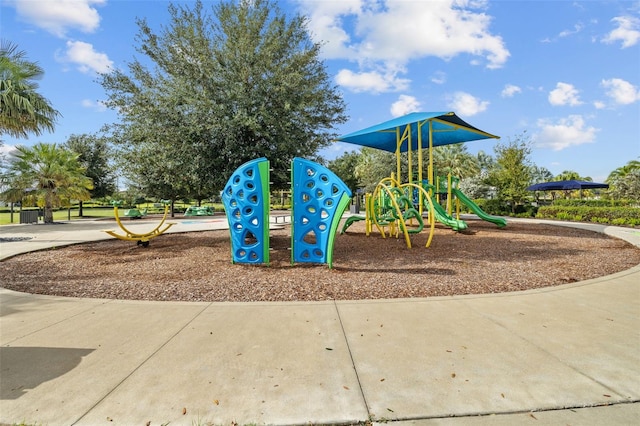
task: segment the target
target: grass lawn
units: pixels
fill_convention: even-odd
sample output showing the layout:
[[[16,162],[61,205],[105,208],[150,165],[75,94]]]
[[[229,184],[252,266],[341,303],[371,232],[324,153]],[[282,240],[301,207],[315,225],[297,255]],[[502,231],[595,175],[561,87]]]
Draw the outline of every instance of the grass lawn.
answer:
[[[114,218],[114,212],[112,207],[107,208],[101,207],[102,208],[86,207],[83,207],[83,218]],[[78,215],[78,208],[72,208],[70,212],[66,209],[54,211],[54,221],[64,221],[81,219]],[[11,223],[11,213],[7,210],[0,210],[0,225],[15,224],[20,224],[20,213],[18,208],[14,208],[13,219]],[[153,203],[137,205],[140,210],[147,208],[149,213],[160,214],[164,213],[164,207],[159,207]],[[179,215],[190,205],[184,205],[176,202],[175,207],[178,211],[175,215]],[[215,209],[216,212],[224,211],[222,204],[208,204]],[[122,215],[125,209],[120,209],[120,215]],[[40,218],[40,223],[43,221]]]
[[[114,218],[113,209],[83,208],[84,218],[99,218],[103,217]],[[18,209],[15,209],[13,215],[13,222],[11,222],[11,213],[8,211],[0,211],[0,225],[15,224],[20,224],[20,213]],[[69,210],[60,210],[58,211],[54,211],[54,221],[65,221],[69,220]],[[77,209],[72,209],[70,213],[70,220],[80,219]]]

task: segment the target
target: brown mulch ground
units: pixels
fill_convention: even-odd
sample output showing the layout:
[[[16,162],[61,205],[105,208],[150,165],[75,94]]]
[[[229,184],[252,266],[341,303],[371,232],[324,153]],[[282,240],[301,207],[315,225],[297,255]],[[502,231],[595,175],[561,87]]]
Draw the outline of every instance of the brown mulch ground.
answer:
[[[425,248],[427,232],[412,236],[413,248],[408,250],[402,237],[382,239],[378,232],[366,237],[362,221],[352,225],[346,234],[336,236],[333,269],[317,264],[290,264],[290,227],[271,232],[271,266],[231,264],[228,230],[164,235],[153,240],[147,249],[127,241],[111,240],[25,254],[0,262],[3,287],[23,292],[78,297],[150,300],[213,301],[252,301],[343,300],[422,297],[507,292],[559,285],[611,274],[640,264],[640,249],[623,241],[585,230],[537,224],[513,223],[502,229],[484,221],[468,221],[470,229],[460,234],[438,225],[431,247]]]

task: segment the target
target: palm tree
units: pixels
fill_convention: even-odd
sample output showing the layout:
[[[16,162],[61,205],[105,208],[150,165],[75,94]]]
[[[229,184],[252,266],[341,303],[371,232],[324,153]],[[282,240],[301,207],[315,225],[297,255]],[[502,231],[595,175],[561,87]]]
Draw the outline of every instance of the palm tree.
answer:
[[[53,223],[53,209],[67,203],[72,199],[83,200],[88,200],[90,196],[89,190],[93,188],[92,180],[84,175],[85,169],[80,165],[77,154],[59,147],[54,144],[47,144],[39,143],[32,147],[18,146],[9,161],[8,170],[5,176],[7,190],[1,194],[2,198],[10,202],[24,201],[28,204],[44,207],[44,223]]]
[[[372,148],[362,147],[361,151],[354,169],[354,175],[366,192],[373,192],[378,184],[381,180],[388,177],[397,170],[396,156],[392,153]],[[407,168],[406,159],[406,155],[402,155],[402,172],[406,173]]]
[[[629,174],[636,170],[640,170],[640,161],[636,160],[630,160],[627,164],[623,166],[618,168],[611,172],[606,181],[607,183],[611,183],[613,181],[617,179],[623,179]]]
[[[555,180],[558,181],[572,180],[589,181],[594,180],[590,177],[583,177],[579,175],[579,173],[572,170],[566,170],[561,173],[556,176],[555,175]]]
[[[630,160],[627,164],[612,171],[605,181],[611,186],[609,191],[612,196],[616,198],[626,198],[637,201],[640,201],[640,161],[636,160]]]
[[[491,168],[495,166],[496,160],[491,155],[486,153],[482,150],[477,153],[476,157],[480,170],[480,174],[484,175],[485,178],[488,172]]]
[[[60,113],[52,107],[47,99],[37,93],[38,85],[35,81],[43,76],[43,69],[36,63],[27,60],[25,52],[17,50],[17,45],[3,40],[0,44],[0,135],[5,133],[11,136],[26,138],[30,132],[39,136],[44,130],[53,131],[55,122]]]
[[[554,177],[550,171],[544,167],[539,167],[536,165],[531,165],[531,183],[533,184],[537,183],[553,181]]]
[[[544,167],[539,167],[536,165],[532,165],[530,169],[531,179],[531,183],[534,184],[544,182],[548,182],[554,180],[554,176],[549,170]],[[536,201],[539,201],[539,191],[535,191],[534,196]],[[552,199],[555,199],[555,194],[553,190],[551,193]]]
[[[587,181],[592,182],[593,180],[590,176],[584,177],[580,176],[579,173],[572,170],[566,170],[556,176],[555,177],[555,181],[577,180],[582,181]],[[565,199],[570,198],[571,194],[578,196],[582,199],[583,194],[583,190],[563,190]],[[590,190],[586,190],[588,195],[591,194]]]
[[[472,177],[480,172],[480,167],[478,159],[467,151],[466,145],[461,144],[451,144],[437,147],[433,150],[434,158],[434,165],[439,176],[445,176],[450,173],[453,176],[463,178]]]

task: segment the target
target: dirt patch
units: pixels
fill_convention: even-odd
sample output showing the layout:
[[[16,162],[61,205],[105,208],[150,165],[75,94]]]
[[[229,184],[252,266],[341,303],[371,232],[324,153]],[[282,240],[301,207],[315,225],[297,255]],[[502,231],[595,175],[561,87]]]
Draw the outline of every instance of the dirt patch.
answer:
[[[333,269],[317,264],[290,264],[290,226],[271,232],[270,266],[232,264],[228,230],[165,235],[152,240],[148,248],[115,239],[25,254],[0,262],[0,272],[5,288],[31,293],[78,297],[143,300],[206,301],[294,301],[404,298],[506,292],[559,285],[611,274],[640,264],[640,249],[623,241],[597,233],[573,228],[517,222],[500,229],[491,223],[471,220],[467,232],[458,233],[438,225],[430,248],[424,248],[428,236],[426,232],[412,236],[413,248],[407,249],[403,238],[383,238],[376,232],[367,238],[362,221],[353,225],[335,240]]]

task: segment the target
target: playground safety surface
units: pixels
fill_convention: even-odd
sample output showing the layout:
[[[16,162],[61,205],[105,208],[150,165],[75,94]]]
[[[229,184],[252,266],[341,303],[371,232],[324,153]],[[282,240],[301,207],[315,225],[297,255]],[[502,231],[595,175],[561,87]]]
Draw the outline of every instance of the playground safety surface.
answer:
[[[613,275],[527,291],[495,294],[382,300],[299,302],[162,302],[42,296],[0,289],[0,424],[84,425],[335,424],[457,425],[566,424],[597,425],[634,425],[640,416],[640,264]],[[0,258],[35,249],[62,245],[105,238],[94,224],[0,227]],[[624,228],[571,224],[616,236],[640,248],[640,231]],[[178,231],[209,229],[210,223],[175,225]],[[292,270],[323,268],[314,266],[286,267]],[[371,237],[368,248],[380,243],[378,237]],[[411,251],[429,251],[415,246]]]
[[[32,293],[66,296],[137,300],[222,301],[293,301],[350,300],[425,297],[510,292],[558,285],[608,275],[640,264],[640,249],[624,241],[583,229],[515,222],[502,229],[483,221],[471,220],[469,229],[459,234],[439,225],[431,246],[426,248],[427,232],[412,235],[413,248],[407,249],[403,238],[383,238],[377,233],[365,236],[363,221],[353,224],[347,233],[336,238],[333,269],[317,264],[290,264],[290,228],[271,230],[271,266],[231,264],[228,230],[163,235],[153,240],[148,248],[126,241],[108,240],[28,254],[0,263],[0,271],[10,289]]]

